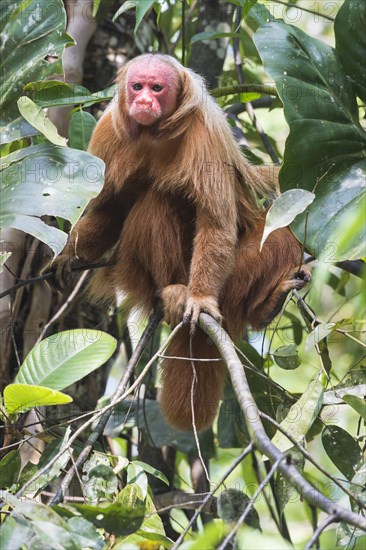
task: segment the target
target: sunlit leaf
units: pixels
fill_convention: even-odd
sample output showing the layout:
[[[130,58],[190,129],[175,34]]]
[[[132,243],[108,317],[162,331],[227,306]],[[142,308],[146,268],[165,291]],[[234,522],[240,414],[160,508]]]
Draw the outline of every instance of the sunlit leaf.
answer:
[[[19,383],[7,385],[4,390],[4,401],[6,409],[9,414],[13,414],[26,411],[36,407],[66,404],[72,402],[72,398],[64,393],[50,389],[50,388],[37,385],[31,385]]]
[[[62,332],[49,337],[35,345],[29,353],[21,366],[16,378],[16,382],[25,384],[46,386],[56,390],[61,390],[73,384],[106,362],[113,353],[116,347],[116,340],[108,334],[101,331],[89,329],[75,329]]]

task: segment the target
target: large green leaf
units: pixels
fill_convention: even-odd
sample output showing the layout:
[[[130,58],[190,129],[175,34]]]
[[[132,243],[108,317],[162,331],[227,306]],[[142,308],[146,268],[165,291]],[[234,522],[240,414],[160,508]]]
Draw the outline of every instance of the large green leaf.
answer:
[[[316,197],[309,210],[309,217],[305,213],[297,217],[292,227],[296,234],[315,256],[323,255],[331,243],[334,248],[333,261],[358,258],[362,253],[362,243],[365,239],[363,223],[353,226],[352,238],[346,242],[341,240],[339,233],[353,219],[355,210],[365,197],[366,155],[366,134],[359,123],[357,106],[353,84],[345,73],[335,50],[329,46],[308,36],[299,29],[280,21],[274,21],[263,26],[256,33],[254,39],[269,75],[275,80],[284,108],[286,119],[290,127],[290,133],[286,143],[283,167],[280,176],[282,192],[298,186],[315,193]]]
[[[108,334],[100,331],[89,329],[76,329],[65,331],[49,337],[34,346],[21,366],[16,378],[17,383],[42,385],[57,390],[61,390],[76,382],[100,366],[108,360],[116,348],[116,340]]]
[[[0,60],[0,74],[6,76],[2,81],[2,92],[0,100],[0,117],[10,120],[15,109],[15,102],[21,94],[24,85],[31,81],[44,79],[51,75],[62,73],[60,61],[65,45],[73,43],[71,38],[65,33],[66,15],[62,0],[54,0],[50,2],[39,2],[39,0],[24,0],[19,2],[15,1],[1,1],[0,30],[2,37],[2,54]],[[58,61],[52,63],[48,61],[48,56],[56,56]]]
[[[52,143],[56,145],[63,146],[67,146],[67,139],[59,135],[56,127],[52,121],[47,116],[46,112],[38,106],[29,98],[23,95],[17,102],[18,108],[23,117],[33,126],[38,130]]]
[[[332,461],[348,480],[351,480],[362,463],[363,459],[363,455],[360,447],[356,440],[345,430],[339,426],[329,425],[324,430],[322,434],[322,443],[327,454]]]
[[[59,147],[49,144],[42,144],[22,149],[3,158],[0,165],[3,169],[0,174],[0,181],[2,197],[0,208],[0,228],[13,227],[29,233],[49,245],[56,254],[60,253],[66,242],[68,236],[59,229],[46,225],[39,217],[46,214],[60,217],[69,220],[73,225],[79,219],[90,199],[97,195],[101,188],[104,174],[104,163],[99,159],[85,152],[64,147]]]
[[[359,96],[365,103],[366,99],[366,17],[365,0],[345,0],[336,17],[334,26],[336,41],[336,48],[339,54],[346,72],[353,80]]]
[[[285,430],[298,442],[304,438],[308,432],[320,411],[322,404],[324,391],[323,386],[320,380],[320,375],[310,382],[306,390],[300,398],[290,409],[286,417],[281,423],[281,427]],[[284,452],[291,448],[293,445],[285,435],[281,432],[277,431],[271,442],[279,449]]]
[[[4,401],[6,409],[9,414],[15,414],[29,410],[35,407],[58,405],[69,403],[73,400],[71,397],[61,392],[50,389],[47,387],[36,385],[31,386],[27,384],[19,383],[15,384],[10,384],[4,388]]]

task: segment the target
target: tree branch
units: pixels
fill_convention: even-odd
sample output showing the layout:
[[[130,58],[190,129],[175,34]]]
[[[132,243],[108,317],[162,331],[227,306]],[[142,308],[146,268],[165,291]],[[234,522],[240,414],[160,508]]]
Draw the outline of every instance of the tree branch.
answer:
[[[199,326],[212,338],[228,368],[235,393],[246,421],[247,427],[255,447],[274,463],[283,457],[283,453],[273,444],[267,435],[260,419],[260,413],[249,388],[245,371],[236,353],[231,339],[221,326],[211,317],[202,312],[199,319]],[[366,531],[366,520],[359,515],[336,504],[308,483],[294,465],[281,460],[278,464],[278,469],[284,476],[299,492],[308,503],[319,508],[333,517],[336,522],[342,521]]]

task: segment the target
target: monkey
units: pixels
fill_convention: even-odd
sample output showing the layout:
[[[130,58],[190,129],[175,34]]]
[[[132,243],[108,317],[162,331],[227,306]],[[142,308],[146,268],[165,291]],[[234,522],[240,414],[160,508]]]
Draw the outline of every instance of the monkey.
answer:
[[[116,79],[118,92],[98,122],[90,142],[89,151],[103,160],[106,168],[104,185],[99,195],[91,201],[85,214],[72,230],[65,248],[53,263],[56,280],[63,286],[74,260],[93,263],[109,255],[114,265],[97,270],[90,284],[90,294],[99,299],[112,299],[118,291],[123,291],[131,307],[138,308],[147,316],[160,298],[163,304],[165,320],[173,326],[183,320],[184,325],[168,348],[162,364],[162,383],[160,406],[168,423],[181,430],[192,430],[193,417],[198,432],[211,425],[218,409],[226,370],[215,347],[197,324],[200,313],[206,312],[221,323],[233,339],[238,339],[249,324],[256,329],[268,325],[281,308],[289,291],[303,287],[311,276],[302,266],[302,247],[288,228],[278,229],[270,235],[260,253],[259,246],[265,221],[265,212],[259,199],[272,193],[275,187],[268,174],[248,162],[235,141],[222,110],[208,93],[202,78],[170,56],[163,54],[144,54],[132,60],[120,69]],[[195,377],[192,415],[191,388]],[[194,359],[207,359],[202,361],[190,361],[190,351]]]

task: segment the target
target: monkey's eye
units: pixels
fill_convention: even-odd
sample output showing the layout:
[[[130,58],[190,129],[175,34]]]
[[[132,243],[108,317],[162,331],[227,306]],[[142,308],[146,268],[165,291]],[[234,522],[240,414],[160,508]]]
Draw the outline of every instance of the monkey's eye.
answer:
[[[159,92],[164,88],[160,85],[156,84],[152,86],[152,90],[156,92]]]
[[[134,83],[136,84],[133,84],[132,88],[134,89],[132,90],[138,91],[142,89],[142,84],[138,83]]]

